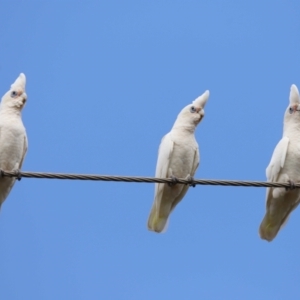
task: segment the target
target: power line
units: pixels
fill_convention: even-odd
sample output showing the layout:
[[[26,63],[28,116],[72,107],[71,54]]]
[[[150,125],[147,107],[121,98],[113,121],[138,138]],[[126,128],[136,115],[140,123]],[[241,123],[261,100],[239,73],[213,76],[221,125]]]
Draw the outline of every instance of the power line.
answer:
[[[189,180],[178,178],[179,179],[146,177],[126,176],[99,175],[95,174],[76,174],[56,173],[34,172],[13,171],[11,172],[0,170],[0,175],[8,177],[15,177],[20,180],[22,178],[50,179],[77,180],[105,181],[122,182],[150,183],[173,183],[192,185],[190,186],[198,185],[231,186],[256,187],[275,187],[296,188],[300,188],[300,183],[294,183],[292,182],[288,183],[272,182],[250,181],[228,180],[193,179]]]

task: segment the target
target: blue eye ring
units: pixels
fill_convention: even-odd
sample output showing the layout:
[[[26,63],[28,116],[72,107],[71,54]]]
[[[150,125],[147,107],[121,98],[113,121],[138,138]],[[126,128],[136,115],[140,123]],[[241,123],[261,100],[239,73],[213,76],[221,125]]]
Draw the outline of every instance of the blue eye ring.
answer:
[[[294,110],[293,107],[290,107],[289,109],[289,113],[292,114]]]
[[[193,113],[197,112],[196,111],[195,107],[193,106],[190,107],[190,112]]]
[[[12,91],[11,93],[11,97],[15,98],[18,94],[16,91]]]

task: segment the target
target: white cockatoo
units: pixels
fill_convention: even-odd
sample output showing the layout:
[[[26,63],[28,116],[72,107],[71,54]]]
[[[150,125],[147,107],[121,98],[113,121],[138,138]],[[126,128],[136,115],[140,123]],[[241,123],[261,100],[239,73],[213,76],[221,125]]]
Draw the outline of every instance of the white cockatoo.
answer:
[[[27,149],[27,140],[26,131],[22,122],[21,113],[27,99],[27,96],[25,92],[26,77],[22,72],[13,84],[12,84],[10,89],[2,98],[0,106],[0,169],[6,171],[15,171],[21,168]],[[4,177],[0,177],[0,208],[7,197],[15,182],[16,178]]]
[[[159,233],[165,230],[168,219],[170,214],[175,207],[182,199],[190,186],[182,184],[176,184],[176,178],[192,179],[199,164],[200,159],[198,145],[194,135],[196,127],[200,122],[204,116],[204,107],[209,97],[209,91],[206,91],[190,104],[183,108],[179,114],[170,132],[163,137],[159,149],[155,176],[161,178],[174,178],[174,184],[168,184],[156,183],[154,201],[148,221],[148,229]]]
[[[300,183],[300,101],[299,92],[295,84],[293,84],[290,89],[289,105],[286,110],[284,117],[283,136],[277,145],[274,151],[270,162],[266,170],[267,180],[270,182],[295,182]],[[285,224],[290,214],[299,204],[300,189],[298,188],[293,189],[289,188],[267,188],[266,197],[266,212],[259,229],[260,237],[268,241],[272,241],[276,236],[281,227]]]

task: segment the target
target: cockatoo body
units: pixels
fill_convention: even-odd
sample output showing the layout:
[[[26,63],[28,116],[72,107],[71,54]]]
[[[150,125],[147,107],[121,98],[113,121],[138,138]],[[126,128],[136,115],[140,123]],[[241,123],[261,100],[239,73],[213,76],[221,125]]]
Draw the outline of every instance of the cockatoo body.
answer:
[[[285,112],[284,119],[283,137],[282,138],[277,145],[274,151],[269,165],[266,170],[267,180],[270,182],[300,182],[300,99],[298,90],[296,85],[292,85],[290,91],[289,105]],[[262,221],[258,232],[263,240],[272,241],[276,236],[279,231],[287,221],[290,214],[299,204],[300,189],[271,188],[267,188],[266,197],[266,213]]]
[[[194,175],[199,164],[200,159],[198,145],[194,135],[196,127],[204,117],[204,108],[209,96],[209,91],[207,91],[184,108],[179,114],[170,132],[164,136],[160,144],[155,176],[161,178],[180,178],[191,179]],[[159,183],[155,185],[155,195],[153,204],[148,221],[148,229],[157,232],[161,232],[165,229],[170,213],[182,199],[190,186],[181,184],[163,184]]]
[[[22,72],[13,84],[12,84],[10,89],[2,98],[0,106],[0,169],[6,171],[13,171],[18,170],[21,168],[27,149],[27,140],[26,131],[21,118],[21,112],[27,99],[27,96],[25,92],[26,78]],[[6,177],[0,177],[0,208],[7,197],[15,182],[16,178]]]

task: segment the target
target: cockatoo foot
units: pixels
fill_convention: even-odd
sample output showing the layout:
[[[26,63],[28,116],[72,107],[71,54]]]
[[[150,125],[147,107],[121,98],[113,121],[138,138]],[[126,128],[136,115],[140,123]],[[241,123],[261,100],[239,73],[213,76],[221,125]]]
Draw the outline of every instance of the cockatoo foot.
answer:
[[[196,187],[196,184],[194,182],[194,178],[193,177],[189,175],[187,178],[187,179],[190,183],[189,182],[189,186],[194,187]]]
[[[168,184],[170,187],[175,186],[178,182],[178,181],[177,177],[176,177],[172,175],[172,176],[169,178],[173,181],[168,183]]]
[[[288,183],[290,184],[290,187],[286,187],[286,189],[285,187],[286,191],[293,190],[296,188],[295,185],[295,183],[293,181],[289,180],[288,179]]]

